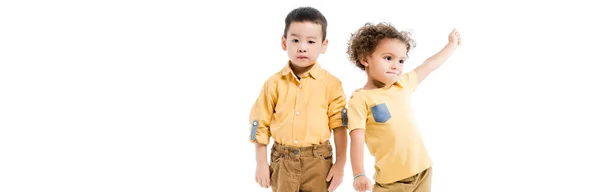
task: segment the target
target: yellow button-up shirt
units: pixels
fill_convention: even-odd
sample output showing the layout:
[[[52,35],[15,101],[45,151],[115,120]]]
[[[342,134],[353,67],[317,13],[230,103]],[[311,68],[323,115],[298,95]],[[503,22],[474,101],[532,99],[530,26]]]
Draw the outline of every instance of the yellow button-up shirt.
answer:
[[[251,125],[250,138],[251,143],[257,142],[268,145],[271,135],[275,142],[285,145],[294,146],[307,146],[323,143],[330,139],[332,129],[345,126],[347,119],[345,115],[346,100],[340,80],[324,69],[317,63],[307,72],[300,77],[298,77],[294,74],[289,65],[291,64],[288,60],[288,64],[279,72],[271,76],[264,84],[260,93],[251,110],[249,121]]]
[[[348,129],[352,131],[356,129],[365,129],[365,140],[370,152],[375,158],[375,179],[378,183],[385,184],[395,182],[409,177],[429,168],[432,164],[418,129],[411,107],[411,100],[412,92],[416,90],[418,83],[417,74],[413,71],[402,75],[398,81],[392,86],[388,88],[384,88],[368,90],[358,90],[353,93],[348,103]]]

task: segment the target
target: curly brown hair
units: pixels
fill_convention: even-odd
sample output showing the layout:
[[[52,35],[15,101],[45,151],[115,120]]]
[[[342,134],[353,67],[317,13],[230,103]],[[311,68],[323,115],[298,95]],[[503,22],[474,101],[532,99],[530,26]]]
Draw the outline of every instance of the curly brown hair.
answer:
[[[416,47],[416,41],[411,38],[411,33],[407,31],[398,31],[392,24],[383,22],[375,25],[371,23],[367,23],[356,31],[357,32],[351,34],[351,37],[348,43],[348,47],[347,52],[350,60],[358,67],[363,70],[365,70],[365,66],[361,65],[361,61],[373,53],[381,40],[386,39],[397,39],[407,44],[407,55],[411,49]]]

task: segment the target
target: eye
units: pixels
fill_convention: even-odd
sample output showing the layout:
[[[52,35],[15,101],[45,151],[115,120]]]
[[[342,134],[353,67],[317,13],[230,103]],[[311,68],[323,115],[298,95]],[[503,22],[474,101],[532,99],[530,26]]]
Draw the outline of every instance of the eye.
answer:
[[[400,64],[404,64],[405,60],[400,60],[399,62]]]
[[[385,56],[384,59],[390,61],[392,60],[391,56]]]
[[[292,42],[294,43],[298,43],[300,41],[297,39],[293,39]]]
[[[309,44],[314,44],[316,42],[314,41],[309,41],[308,40]]]

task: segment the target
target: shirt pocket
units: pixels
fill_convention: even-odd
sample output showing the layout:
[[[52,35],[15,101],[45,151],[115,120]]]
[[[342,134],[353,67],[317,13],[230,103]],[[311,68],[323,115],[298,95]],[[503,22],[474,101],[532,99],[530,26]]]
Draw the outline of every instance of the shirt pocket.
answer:
[[[382,104],[378,104],[372,107],[371,106],[372,115],[375,121],[379,123],[384,123],[388,121],[391,117],[391,115],[385,103],[380,103]]]

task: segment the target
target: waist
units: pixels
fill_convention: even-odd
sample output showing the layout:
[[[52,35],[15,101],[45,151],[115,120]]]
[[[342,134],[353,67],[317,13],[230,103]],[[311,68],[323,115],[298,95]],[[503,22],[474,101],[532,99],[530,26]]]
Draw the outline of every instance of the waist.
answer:
[[[276,127],[271,127],[271,135],[274,141],[275,142],[284,145],[295,146],[297,147],[312,146],[316,144],[322,144],[330,139],[332,134],[328,126],[322,126],[318,128],[308,128]]]
[[[328,140],[320,144],[316,144],[309,146],[302,146],[304,147],[286,145],[275,142],[272,147],[272,150],[271,150],[273,154],[277,154],[283,156],[330,156],[332,152],[332,147],[329,141]]]

